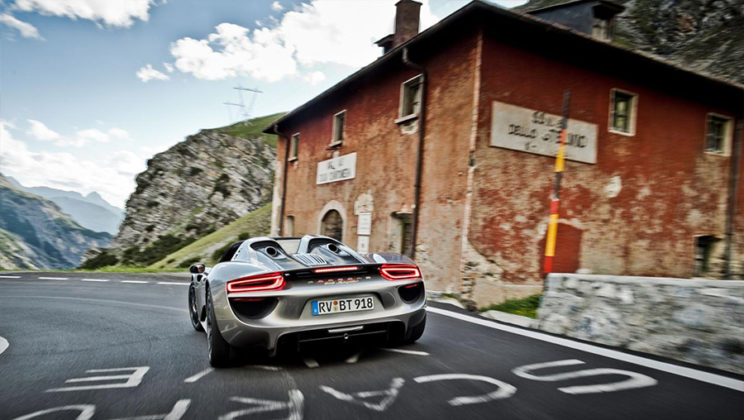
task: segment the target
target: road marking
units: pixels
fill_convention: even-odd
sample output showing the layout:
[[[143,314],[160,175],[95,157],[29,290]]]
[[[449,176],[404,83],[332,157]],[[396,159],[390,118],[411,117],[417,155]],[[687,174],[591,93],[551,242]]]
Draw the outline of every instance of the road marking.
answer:
[[[84,278],[80,280],[86,282],[108,282],[111,280],[106,279],[88,278]]]
[[[104,369],[87,369],[85,373],[103,373],[129,371],[133,371],[132,373],[121,375],[98,376],[79,378],[72,378],[65,381],[65,383],[96,382],[125,379],[127,381],[106,384],[74,386],[48,389],[44,392],[61,392],[85,390],[110,389],[113,388],[133,388],[138,386],[141,382],[144,376],[150,368],[147,365],[142,367],[132,367]]]
[[[189,377],[184,380],[185,383],[193,383],[215,370],[212,368],[208,368],[194,375]]]
[[[145,284],[149,283],[148,281],[136,280],[122,280],[119,282],[123,283],[140,284]]]
[[[95,411],[95,406],[87,404],[82,404],[78,405],[71,405],[59,407],[52,408],[44,410],[38,411],[19,417],[18,417],[13,420],[26,420],[52,413],[64,411],[70,411],[75,410],[80,414],[74,419],[79,420],[88,420],[92,418]]]
[[[397,377],[392,379],[389,389],[376,391],[366,391],[349,394],[339,391],[331,387],[323,385],[319,388],[339,400],[363,406],[371,410],[379,412],[384,412],[396,399],[402,387],[405,383],[405,379]],[[384,397],[375,404],[364,400],[371,397]]]
[[[349,364],[353,364],[357,363],[361,354],[362,353],[358,352],[354,354],[353,354],[345,360],[345,363]]]
[[[65,277],[38,277],[39,280],[69,280],[69,278]]]
[[[166,285],[184,285],[188,286],[189,284],[190,283],[180,282],[157,282],[157,284]]]
[[[259,365],[247,365],[243,367],[250,368],[255,368],[268,371],[272,371],[276,372],[277,371],[281,371],[281,368],[275,366]]]
[[[250,415],[256,413],[268,412],[288,409],[288,420],[301,420],[303,416],[304,397],[301,391],[293,389],[288,392],[288,402],[239,397],[231,397],[230,401],[246,404],[256,405],[256,407],[231,412],[219,417],[218,420],[231,420],[236,418]]]
[[[22,276],[8,275],[0,275],[0,278],[15,279],[17,279],[21,277]]]
[[[658,383],[655,379],[639,373],[623,370],[606,368],[590,369],[546,375],[537,375],[530,372],[534,370],[556,367],[571,366],[585,364],[585,362],[575,359],[533,364],[517,367],[511,371],[516,375],[530,380],[551,382],[558,381],[563,381],[575,378],[592,376],[609,375],[620,375],[629,377],[629,379],[617,382],[592,385],[562,387],[557,390],[570,394],[589,394],[594,393],[609,392],[653,386]]]
[[[9,346],[9,342],[5,338],[0,336],[0,354],[2,354]]]
[[[405,354],[423,356],[429,356],[430,354],[426,352],[420,351],[409,350],[393,348],[382,348],[382,350],[390,352],[400,353]]]
[[[306,366],[311,369],[319,367],[319,363],[314,359],[309,357],[303,357],[303,361]]]
[[[546,342],[606,357],[672,374],[738,391],[744,392],[744,381],[739,380],[724,376],[654,360],[613,350],[533,331],[509,326],[459,313],[433,307],[427,307],[427,311],[436,314],[511,333]]]
[[[167,414],[153,415],[139,416],[124,418],[118,418],[112,420],[178,420],[185,414],[188,409],[190,405],[191,399],[183,399],[177,401],[172,410]]]
[[[479,396],[465,396],[455,397],[447,402],[452,406],[458,406],[472,404],[482,403],[494,400],[508,398],[512,396],[517,390],[514,386],[502,381],[486,376],[454,373],[456,374],[440,374],[416,377],[414,381],[418,383],[423,383],[447,380],[469,380],[486,382],[497,386],[498,390]]]

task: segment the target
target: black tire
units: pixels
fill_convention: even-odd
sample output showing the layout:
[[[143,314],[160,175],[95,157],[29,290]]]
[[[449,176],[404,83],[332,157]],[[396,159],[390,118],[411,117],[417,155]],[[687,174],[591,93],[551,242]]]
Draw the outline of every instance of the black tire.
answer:
[[[195,289],[192,284],[189,288],[188,300],[189,310],[189,314],[192,327],[197,331],[203,331],[203,327],[200,322],[199,317],[199,311],[197,307],[196,300]]]
[[[417,341],[423,334],[425,329],[426,323],[426,317],[424,317],[422,321],[418,324],[410,328],[407,333],[405,338],[402,340],[402,344],[411,344]]]
[[[224,339],[221,335],[217,326],[216,319],[213,308],[213,304],[210,290],[208,288],[206,294],[207,318],[207,330],[208,352],[209,362],[212,367],[226,367],[230,365],[231,359],[231,346]]]

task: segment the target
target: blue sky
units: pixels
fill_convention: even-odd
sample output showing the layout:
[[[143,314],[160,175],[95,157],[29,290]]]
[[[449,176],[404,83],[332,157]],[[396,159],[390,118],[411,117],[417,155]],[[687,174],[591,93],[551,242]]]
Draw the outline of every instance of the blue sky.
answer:
[[[28,186],[42,185],[88,193],[95,190],[113,204],[122,207],[135,186],[134,177],[145,168],[145,160],[203,128],[219,127],[237,121],[241,116],[239,109],[222,103],[241,101],[235,86],[257,88],[264,93],[243,96],[245,103],[255,102],[247,111],[251,117],[292,110],[380,55],[380,49],[371,43],[393,31],[394,0],[151,0],[0,0],[0,171]],[[466,4],[468,0],[428,0],[422,7],[422,30]],[[495,3],[509,7],[521,4],[526,0],[503,0]]]

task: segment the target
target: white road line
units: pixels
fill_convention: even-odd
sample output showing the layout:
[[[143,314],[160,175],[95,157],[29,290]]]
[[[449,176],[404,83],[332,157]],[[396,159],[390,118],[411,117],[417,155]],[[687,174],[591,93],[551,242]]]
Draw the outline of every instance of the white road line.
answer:
[[[618,360],[707,383],[720,386],[738,391],[744,392],[744,381],[724,376],[646,358],[592,345],[558,337],[534,331],[509,326],[491,321],[432,307],[427,307],[427,311],[467,322],[515,334],[538,340]]]
[[[181,282],[157,282],[157,284],[166,285],[189,285],[189,283]]]
[[[148,281],[136,280],[122,280],[119,282],[124,283],[141,284],[145,284],[149,283]]]
[[[9,347],[9,343],[4,337],[0,337],[0,354],[1,354]]]
[[[212,368],[208,368],[192,376],[185,379],[184,382],[187,383],[193,383],[215,370]]]
[[[108,282],[111,280],[105,279],[88,278],[84,278],[80,280],[86,282]]]
[[[69,278],[65,277],[38,277],[39,280],[69,280]]]
[[[21,277],[22,276],[8,275],[0,275],[0,278],[15,279],[17,279]]]
[[[425,356],[429,356],[430,354],[426,352],[420,351],[409,350],[393,348],[382,348],[382,350],[386,351],[399,353],[412,355]]]

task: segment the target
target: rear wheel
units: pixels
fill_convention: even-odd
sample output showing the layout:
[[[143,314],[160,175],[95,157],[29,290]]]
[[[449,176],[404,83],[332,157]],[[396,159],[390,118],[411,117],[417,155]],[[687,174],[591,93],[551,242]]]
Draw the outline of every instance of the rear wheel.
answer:
[[[190,320],[193,328],[197,331],[203,331],[203,328],[199,320],[199,312],[197,307],[195,287],[192,284],[189,288],[189,295],[188,299]]]
[[[217,326],[216,319],[214,312],[213,304],[210,290],[208,288],[206,294],[207,318],[207,330],[208,352],[210,365],[214,367],[227,367],[230,363],[231,346],[224,339],[221,335]]]
[[[402,341],[403,344],[411,344],[418,340],[423,334],[425,329],[426,323],[426,318],[424,317],[422,321],[418,324],[410,328],[409,329],[405,337]]]

